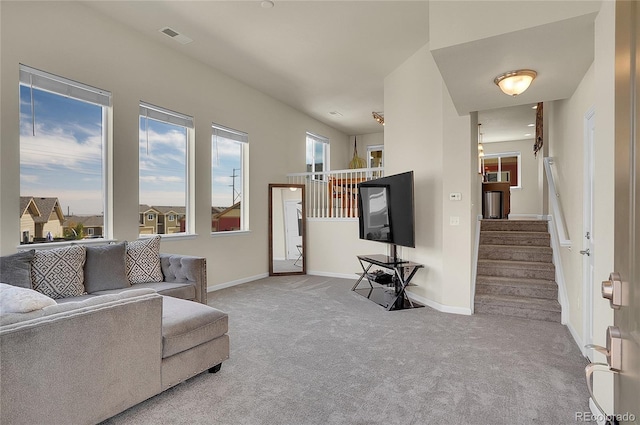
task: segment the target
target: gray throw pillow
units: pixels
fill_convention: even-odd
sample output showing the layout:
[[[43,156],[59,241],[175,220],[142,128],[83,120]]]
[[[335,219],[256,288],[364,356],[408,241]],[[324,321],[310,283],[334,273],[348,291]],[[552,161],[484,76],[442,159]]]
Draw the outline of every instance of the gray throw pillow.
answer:
[[[86,260],[84,270],[84,284],[86,292],[90,294],[97,291],[118,289],[122,289],[130,286],[129,280],[126,274],[126,242],[121,243],[106,245],[86,247]]]
[[[131,284],[154,282],[159,282],[163,281],[164,277],[162,273],[159,254],[161,238],[159,235],[148,239],[141,239],[127,243],[126,253],[127,257],[127,275]]]
[[[65,298],[83,295],[85,293],[84,284],[84,273],[83,269],[86,257],[86,252],[85,247],[76,245],[67,247],[44,250],[37,250],[34,257],[31,270],[33,289],[55,299]]]
[[[35,253],[35,249],[6,256],[0,257],[0,281],[14,286],[32,289],[31,276],[31,261],[33,260]]]

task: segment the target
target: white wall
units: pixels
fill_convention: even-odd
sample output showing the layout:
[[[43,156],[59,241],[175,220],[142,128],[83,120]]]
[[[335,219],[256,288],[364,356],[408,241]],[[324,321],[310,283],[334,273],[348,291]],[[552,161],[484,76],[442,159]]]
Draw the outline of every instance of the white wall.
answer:
[[[415,186],[414,190],[416,218],[416,248],[403,248],[403,257],[425,265],[425,269],[419,271],[413,281],[419,285],[410,289],[414,294],[444,308],[459,308],[470,312],[471,264],[471,250],[459,249],[463,247],[470,247],[472,214],[471,169],[459,164],[470,164],[471,158],[470,117],[458,117],[427,44],[385,79],[385,175],[414,170]],[[449,192],[461,192],[463,201],[448,201]],[[459,217],[461,225],[449,226],[450,216]]]
[[[583,256],[578,252],[582,249],[583,211],[583,191],[585,178],[584,171],[584,126],[585,114],[594,106],[595,98],[594,66],[592,65],[572,97],[568,99],[554,102],[552,110],[553,114],[550,118],[550,126],[549,155],[554,158],[554,168],[556,172],[556,186],[559,193],[568,233],[572,243],[570,248],[561,248],[561,257],[570,309],[568,318],[569,324],[584,341],[582,318],[583,311],[582,292],[583,271],[582,266]]]
[[[285,173],[305,171],[305,132],[310,131],[328,137],[331,142],[331,163],[348,162],[348,137],[341,133],[227,76],[100,15],[80,3],[70,2],[1,2],[1,112],[0,229],[0,251],[3,255],[15,252],[19,236],[19,126],[18,71],[20,63],[109,91],[113,93],[113,205],[114,237],[119,240],[135,240],[138,236],[138,104],[142,100],[193,116],[196,124],[195,159],[195,225],[198,236],[187,240],[162,240],[161,251],[205,256],[208,260],[209,286],[265,274],[268,270],[267,213],[267,182],[285,182]],[[240,235],[210,236],[210,148],[212,122],[248,132],[250,147],[250,232]]]
[[[542,214],[542,194],[538,184],[539,174],[539,163],[542,162],[542,155],[538,154],[537,159],[533,153],[534,139],[528,139],[524,140],[510,141],[487,143],[483,144],[485,154],[491,154],[507,152],[517,152],[521,154],[521,189],[511,188],[510,195],[510,199],[511,215],[538,215]]]

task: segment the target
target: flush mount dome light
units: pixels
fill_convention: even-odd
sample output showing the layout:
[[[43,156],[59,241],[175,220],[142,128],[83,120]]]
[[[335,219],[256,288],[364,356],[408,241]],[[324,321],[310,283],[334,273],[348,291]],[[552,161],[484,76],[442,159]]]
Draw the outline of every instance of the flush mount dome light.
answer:
[[[526,90],[537,75],[537,72],[529,69],[521,69],[523,70],[512,71],[499,75],[494,79],[494,83],[499,86],[504,93],[511,96],[515,96],[521,94]]]

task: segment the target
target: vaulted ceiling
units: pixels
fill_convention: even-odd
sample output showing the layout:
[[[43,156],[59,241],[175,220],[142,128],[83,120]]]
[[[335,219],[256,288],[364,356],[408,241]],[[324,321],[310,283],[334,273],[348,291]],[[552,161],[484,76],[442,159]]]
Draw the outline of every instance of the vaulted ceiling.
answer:
[[[384,78],[431,40],[432,53],[459,114],[504,108],[569,97],[575,89],[593,60],[593,23],[599,2],[569,1],[536,2],[522,1],[467,1],[445,2],[411,1],[305,1],[273,0],[273,7],[267,8],[259,1],[85,1],[87,6],[154,40],[221,71],[349,135],[381,132],[380,125],[372,119],[372,111],[384,111]],[[536,69],[539,75],[527,92],[515,98],[501,94],[492,80],[499,73],[526,67]],[[543,12],[512,20],[509,12],[500,11],[503,5]],[[166,26],[194,41],[183,45],[159,31]],[[543,3],[554,3],[553,8],[535,6]],[[481,22],[484,13],[494,21]]]

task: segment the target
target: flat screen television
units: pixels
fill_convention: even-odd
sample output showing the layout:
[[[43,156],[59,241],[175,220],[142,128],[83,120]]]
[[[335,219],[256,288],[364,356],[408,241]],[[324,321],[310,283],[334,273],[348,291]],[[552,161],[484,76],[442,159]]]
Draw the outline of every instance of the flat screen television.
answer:
[[[359,221],[359,234],[361,239],[387,243],[396,246],[415,247],[414,212],[414,184],[413,171],[407,172],[367,181],[358,184],[359,194],[358,199]]]

